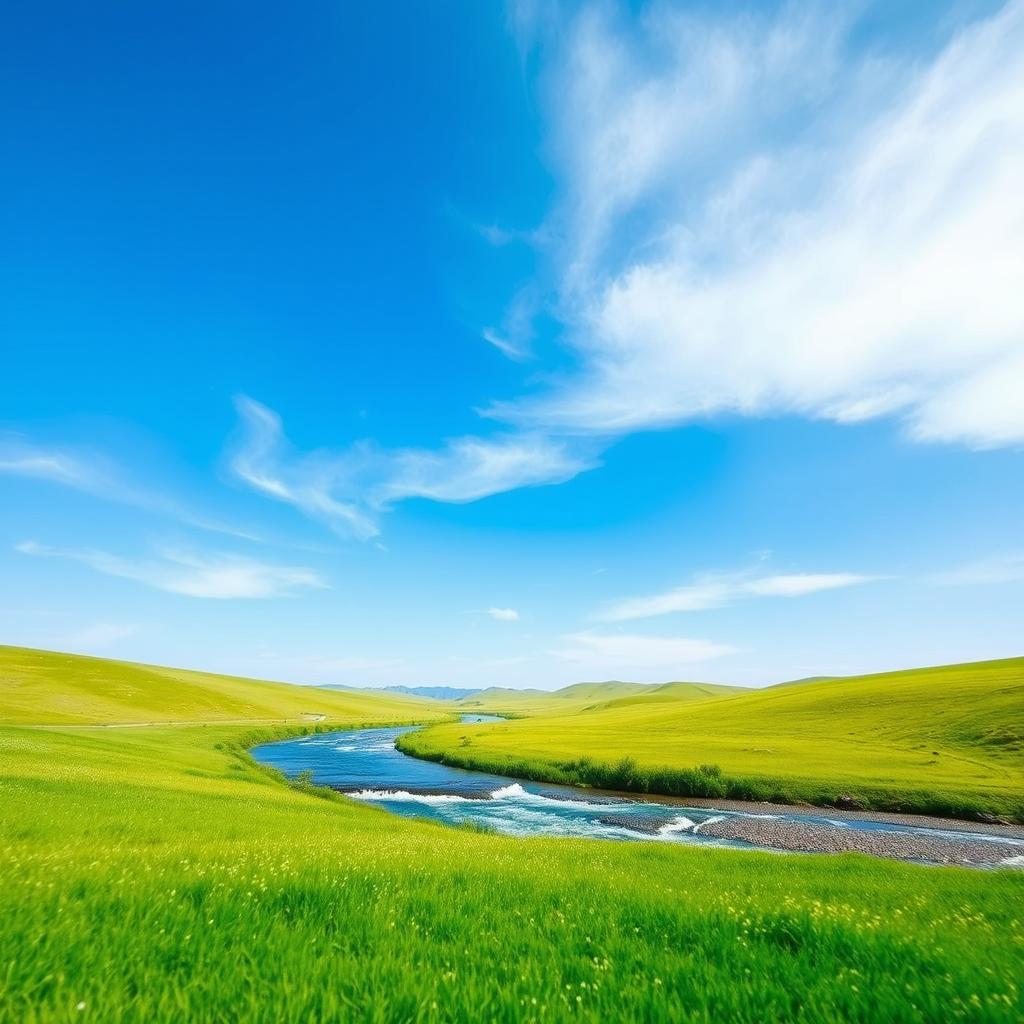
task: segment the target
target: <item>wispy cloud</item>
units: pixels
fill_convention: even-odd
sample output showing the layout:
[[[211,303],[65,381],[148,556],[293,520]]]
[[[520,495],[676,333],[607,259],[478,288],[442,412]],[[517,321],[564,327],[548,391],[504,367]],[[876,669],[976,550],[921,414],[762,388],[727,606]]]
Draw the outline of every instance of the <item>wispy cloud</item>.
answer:
[[[819,592],[858,585],[874,581],[881,577],[850,573],[802,573],[761,576],[746,574],[706,574],[696,577],[691,583],[657,594],[630,598],[613,604],[597,617],[604,621],[625,621],[658,616],[671,613],[697,611],[719,608],[740,600],[762,597],[779,597],[792,598]]]
[[[510,335],[502,333],[493,328],[487,327],[482,332],[482,338],[506,356],[514,361],[521,361],[527,357],[529,353],[522,340]]]
[[[340,452],[318,451],[304,454],[294,451],[284,436],[280,418],[271,410],[248,397],[240,397],[236,402],[242,421],[242,436],[230,459],[231,470],[241,480],[266,496],[289,503],[342,535],[365,539],[378,535],[380,515],[405,499],[420,498],[449,503],[464,503],[522,487],[563,482],[597,464],[589,446],[530,432],[489,438],[465,437],[452,440],[438,450],[412,449],[383,450],[370,442],[360,442]]]
[[[509,622],[513,622],[518,621],[520,617],[519,613],[516,609],[510,608],[492,607],[487,610],[487,614],[496,621]]]
[[[900,417],[912,438],[985,447],[1024,442],[1024,191],[1024,1],[1011,0],[999,14],[961,30],[935,57],[881,58],[849,43],[850,17],[810,5],[788,4],[774,17],[714,11],[714,18],[655,4],[631,22],[609,4],[588,5],[546,38],[554,114],[552,146],[565,199],[551,215],[565,244],[552,250],[568,337],[579,359],[579,373],[542,395],[494,407],[491,414],[529,428],[614,434],[727,413],[749,416],[791,414],[850,423],[885,415]]]
[[[602,634],[591,630],[567,635],[562,638],[565,645],[550,652],[556,657],[586,670],[606,674],[625,673],[631,678],[654,671],[663,673],[667,679],[681,666],[713,659],[734,653],[737,648],[706,639],[620,634]]]
[[[1024,581],[1024,552],[1013,552],[974,562],[942,573],[938,573],[931,577],[931,582],[946,585],[988,585]]]
[[[119,466],[106,455],[82,448],[42,445],[15,434],[0,434],[0,473],[42,480],[68,487],[104,500],[136,507],[177,521],[195,528],[255,541],[261,539],[257,534],[198,514],[174,498],[128,481]]]
[[[526,286],[519,291],[506,310],[503,323],[500,329],[489,327],[482,332],[484,339],[513,361],[522,361],[532,356],[531,345],[535,336],[534,319],[538,312],[538,296],[536,288],[532,286]]]
[[[0,438],[0,473],[41,479],[62,484],[93,493],[112,482],[108,473],[102,468],[68,452],[46,448],[13,438]]]
[[[289,595],[299,588],[326,588],[327,582],[313,569],[275,565],[227,554],[203,555],[174,551],[164,551],[155,559],[129,559],[98,549],[61,549],[27,541],[16,545],[16,551],[29,555],[67,559],[82,563],[101,573],[132,580],[162,591],[206,599],[269,598]]]

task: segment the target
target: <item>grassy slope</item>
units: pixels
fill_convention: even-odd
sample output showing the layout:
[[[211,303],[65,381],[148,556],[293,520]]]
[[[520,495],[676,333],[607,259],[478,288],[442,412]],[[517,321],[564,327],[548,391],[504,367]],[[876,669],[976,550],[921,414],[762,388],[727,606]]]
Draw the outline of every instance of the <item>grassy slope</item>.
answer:
[[[493,687],[456,702],[463,710],[509,714],[513,716],[566,713],[575,713],[580,710],[606,704],[650,700],[655,701],[669,697],[681,700],[699,700],[742,692],[739,688],[710,684],[675,682],[660,684],[645,684],[616,681],[571,684],[556,691],[524,690]]]
[[[670,682],[652,687],[645,687],[642,691],[623,696],[615,697],[607,702],[606,707],[610,708],[640,705],[650,707],[656,704],[670,703],[678,706],[682,704],[739,695],[747,690],[744,688],[715,684],[684,682]]]
[[[549,707],[532,719],[479,728],[471,734],[457,724],[440,726],[408,738],[403,747],[420,755],[522,775],[690,795],[729,795],[760,798],[777,797],[827,803],[850,793],[869,805],[968,815],[975,809],[1024,818],[1024,658],[1000,661],[791,685],[694,703],[657,700],[656,695],[615,701],[586,713],[558,714]],[[718,765],[722,779],[692,771],[701,764]],[[623,758],[635,759],[636,765],[613,766]]]
[[[792,857],[658,845],[546,840],[519,841],[410,821],[330,794],[286,785],[243,753],[252,740],[309,726],[250,728],[214,724],[125,730],[0,728],[0,1021],[399,1020],[893,1021],[1018,1020],[1024,1009],[1017,983],[1024,960],[1024,875],[915,867],[854,857]]]
[[[423,720],[451,712],[442,705],[399,694],[356,691],[334,691],[220,675],[28,649],[0,646],[0,724],[61,724],[265,720],[299,719],[311,715],[350,721]]]

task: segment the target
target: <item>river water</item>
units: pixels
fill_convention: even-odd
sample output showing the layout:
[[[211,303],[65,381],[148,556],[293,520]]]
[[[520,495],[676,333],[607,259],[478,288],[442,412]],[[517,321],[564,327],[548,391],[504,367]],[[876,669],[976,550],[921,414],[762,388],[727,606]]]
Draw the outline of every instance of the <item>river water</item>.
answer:
[[[911,826],[862,818],[838,820],[823,813],[782,813],[760,814],[749,811],[687,807],[650,798],[615,796],[575,788],[521,781],[497,775],[451,767],[411,757],[395,749],[395,740],[414,726],[324,733],[257,746],[250,752],[258,762],[275,767],[289,778],[308,770],[316,784],[330,787],[403,816],[430,819],[450,825],[472,823],[500,833],[518,836],[542,835],[760,848],[758,843],[703,835],[702,827],[731,818],[767,820],[810,826],[829,826],[875,833],[926,834],[931,842],[963,842],[966,833]],[[485,715],[463,715],[464,723],[494,722],[502,719]],[[974,833],[972,840],[984,842],[991,837]]]

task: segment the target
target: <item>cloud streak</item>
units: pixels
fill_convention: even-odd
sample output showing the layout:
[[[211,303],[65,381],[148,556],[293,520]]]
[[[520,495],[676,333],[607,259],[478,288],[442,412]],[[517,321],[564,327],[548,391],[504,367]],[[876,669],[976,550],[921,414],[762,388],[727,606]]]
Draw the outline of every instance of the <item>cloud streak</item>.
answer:
[[[0,435],[0,474],[47,481],[105,500],[134,507],[176,520],[191,527],[254,541],[262,540],[256,534],[197,514],[174,499],[128,482],[117,465],[107,457],[81,449],[40,445],[17,435]]]
[[[201,555],[176,551],[163,551],[158,558],[141,560],[125,558],[99,549],[61,549],[27,541],[16,545],[16,550],[25,555],[59,558],[78,562],[107,575],[131,580],[162,591],[204,599],[258,599],[288,596],[301,589],[324,588],[328,585],[320,574],[308,568],[275,565],[227,554]]]
[[[846,423],[894,415],[913,439],[989,447],[1024,443],[1024,188],[1024,2],[1013,0],[996,16],[963,29],[929,62],[850,55],[843,18],[819,19],[808,6],[787,5],[776,19],[741,17],[706,20],[655,5],[629,26],[606,5],[589,6],[558,33],[547,54],[556,115],[552,139],[565,199],[552,215],[565,241],[556,251],[563,317],[579,372],[548,392],[492,407],[491,414],[525,428],[615,434],[729,414],[746,416],[793,415]]]
[[[487,610],[487,614],[494,620],[502,622],[514,622],[520,619],[519,613],[516,609],[510,608],[492,607]]]
[[[280,418],[265,406],[243,395],[236,402],[242,423],[242,436],[230,457],[230,469],[239,480],[266,496],[292,505],[309,517],[327,525],[338,534],[365,540],[379,535],[379,516],[404,500],[417,497],[445,503],[464,503],[523,487],[564,482],[597,464],[590,447],[531,432],[486,438],[468,437],[453,439],[437,450],[411,449],[384,450],[370,442],[359,442],[341,451],[296,452],[285,438]]]
[[[613,604],[597,617],[603,621],[626,621],[654,617],[672,613],[699,611],[719,608],[742,600],[771,597],[794,598],[819,592],[859,585],[875,581],[881,577],[850,573],[802,573],[762,576],[735,574],[708,574],[697,577],[689,584],[656,594],[631,598]]]

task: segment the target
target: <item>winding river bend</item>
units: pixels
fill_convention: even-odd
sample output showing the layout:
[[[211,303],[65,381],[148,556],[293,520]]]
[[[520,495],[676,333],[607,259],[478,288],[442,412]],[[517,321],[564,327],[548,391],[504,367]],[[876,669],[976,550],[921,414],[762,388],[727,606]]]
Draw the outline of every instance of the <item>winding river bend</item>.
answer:
[[[629,798],[580,789],[531,782],[419,760],[394,748],[396,739],[416,726],[331,732],[261,745],[250,752],[258,762],[277,768],[289,778],[311,771],[313,781],[405,817],[426,818],[450,825],[472,823],[510,836],[553,836],[663,842],[811,852],[839,852],[850,850],[927,863],[955,863],[979,866],[1024,866],[1024,830],[992,829],[960,823],[918,825],[896,820],[894,816],[838,815],[830,812],[808,813],[770,808],[770,813],[710,807],[690,807],[654,798]],[[463,723],[500,722],[497,716],[463,715]]]

